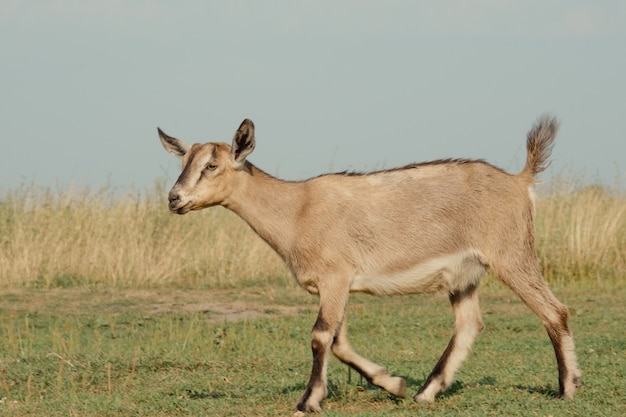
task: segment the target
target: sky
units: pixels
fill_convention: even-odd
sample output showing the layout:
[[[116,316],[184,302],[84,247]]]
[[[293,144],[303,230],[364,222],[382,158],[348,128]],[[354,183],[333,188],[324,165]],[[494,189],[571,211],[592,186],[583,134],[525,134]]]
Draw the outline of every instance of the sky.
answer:
[[[549,112],[561,120],[551,167],[540,178],[547,181],[559,175],[584,177],[586,181],[626,184],[626,5],[625,1],[527,0],[358,1],[354,0],[291,1],[5,0],[0,1],[0,192],[26,185],[134,188],[148,187],[160,179],[173,184],[180,171],[179,161],[162,149],[156,128],[188,142],[230,141],[243,118],[251,118],[256,126],[256,148],[248,160],[272,175],[291,180],[301,180],[330,171],[370,171],[448,157],[481,158],[512,172],[520,171],[525,160],[525,135],[540,114]]]

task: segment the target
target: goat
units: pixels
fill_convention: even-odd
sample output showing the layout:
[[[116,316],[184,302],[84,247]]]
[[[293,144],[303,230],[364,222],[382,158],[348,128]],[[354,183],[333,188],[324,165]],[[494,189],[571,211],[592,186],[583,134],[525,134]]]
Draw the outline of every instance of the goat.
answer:
[[[327,366],[330,352],[364,376],[366,380],[398,397],[406,397],[406,383],[404,378],[390,374],[387,369],[360,356],[350,346],[347,337],[346,305],[351,291],[383,295],[447,292],[455,315],[455,331],[446,349],[413,400],[433,403],[437,394],[449,387],[483,325],[477,294],[480,279],[488,269],[517,295],[543,322],[554,348],[558,369],[560,398],[573,398],[581,377],[568,324],[568,309],[556,299],[542,278],[535,251],[533,186],[536,175],[547,168],[559,122],[552,116],[542,115],[527,134],[527,163],[520,173],[513,175],[482,160],[448,159],[368,173],[340,173],[323,175],[303,181],[283,181],[265,173],[246,159],[255,147],[254,123],[247,119],[241,123],[230,145],[223,143],[188,144],[165,134],[159,127],[158,134],[165,149],[182,160],[182,172],[168,195],[170,210],[178,215],[216,205],[232,210],[275,250],[286,263],[300,286],[319,297],[319,312],[311,333],[312,371],[306,388],[297,405],[297,412],[318,412],[327,394]]]

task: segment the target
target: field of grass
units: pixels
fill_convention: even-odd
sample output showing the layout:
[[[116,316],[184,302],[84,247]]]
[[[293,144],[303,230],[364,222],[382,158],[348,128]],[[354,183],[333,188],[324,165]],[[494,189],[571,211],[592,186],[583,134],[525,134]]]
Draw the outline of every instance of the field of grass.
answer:
[[[287,299],[292,309],[285,313],[251,290],[238,291],[180,290],[175,297],[163,290],[146,295],[126,290],[102,291],[79,289],[4,291],[0,297],[0,398],[0,414],[7,416],[193,416],[290,415],[304,388],[310,369],[309,330],[316,314],[313,300]],[[552,348],[541,323],[525,306],[506,291],[490,290],[481,298],[486,327],[450,390],[429,406],[393,398],[368,384],[336,359],[329,366],[330,397],[324,404],[327,416],[412,416],[613,416],[626,415],[626,341],[624,333],[626,291],[560,291],[558,296],[570,305],[584,385],[572,402],[554,398],[558,390],[557,371]],[[392,372],[407,377],[411,396],[415,393],[433,367],[451,335],[453,320],[445,297],[420,296],[381,298],[358,296],[352,299],[350,325],[353,345],[362,354],[388,366]],[[252,320],[230,321],[197,300],[216,298],[221,301],[231,298],[246,301],[263,316]],[[196,300],[187,304],[167,301]]]
[[[316,315],[316,299],[297,287],[278,257],[237,218],[226,210],[216,208],[180,217],[167,212],[165,187],[159,183],[151,189],[124,196],[109,189],[56,191],[29,186],[0,195],[0,416],[191,416],[290,415],[306,384],[311,364],[309,334]],[[371,386],[335,359],[329,366],[330,395],[324,406],[326,416],[428,415],[433,416],[626,416],[626,196],[623,191],[604,187],[584,187],[563,183],[541,191],[537,206],[537,246],[544,274],[561,301],[568,304],[584,383],[573,401],[556,401],[557,371],[552,348],[541,323],[520,301],[491,277],[487,277],[480,296],[486,327],[450,390],[431,406],[396,399]],[[349,321],[352,344],[359,352],[407,378],[411,397],[426,378],[451,337],[454,320],[445,296],[378,297],[352,296]]]

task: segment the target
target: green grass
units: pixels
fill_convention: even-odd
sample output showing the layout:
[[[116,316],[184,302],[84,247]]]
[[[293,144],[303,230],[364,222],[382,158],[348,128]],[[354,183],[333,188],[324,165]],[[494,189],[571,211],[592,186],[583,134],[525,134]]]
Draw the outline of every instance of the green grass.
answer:
[[[290,415],[306,384],[311,364],[309,335],[316,313],[315,299],[292,287],[285,292],[293,292],[286,304],[298,307],[283,315],[280,303],[275,304],[251,290],[216,293],[214,300],[211,291],[164,291],[153,296],[117,291],[60,289],[0,293],[0,413],[4,416],[193,416]],[[584,383],[573,402],[554,399],[558,387],[556,366],[551,345],[539,320],[514,295],[498,287],[485,290],[481,302],[486,327],[450,390],[428,406],[394,398],[367,383],[335,359],[329,365],[329,397],[323,405],[327,416],[405,416],[414,415],[443,416],[605,416],[626,415],[626,339],[624,333],[626,290],[601,291],[561,290],[556,295],[569,306]],[[410,397],[420,387],[445,347],[452,332],[453,318],[444,296],[418,296],[387,298],[354,296],[351,303],[349,325],[352,344],[361,354],[387,366],[393,372],[408,378]],[[203,297],[211,301],[241,300],[263,314],[261,318],[231,322],[198,302]]]

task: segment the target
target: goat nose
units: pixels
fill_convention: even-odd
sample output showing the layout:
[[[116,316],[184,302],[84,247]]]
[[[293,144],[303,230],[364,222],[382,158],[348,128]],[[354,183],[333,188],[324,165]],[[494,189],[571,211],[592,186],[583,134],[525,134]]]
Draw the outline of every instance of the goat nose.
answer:
[[[168,194],[168,198],[170,206],[174,206],[180,199],[180,197],[178,193],[173,191]]]

